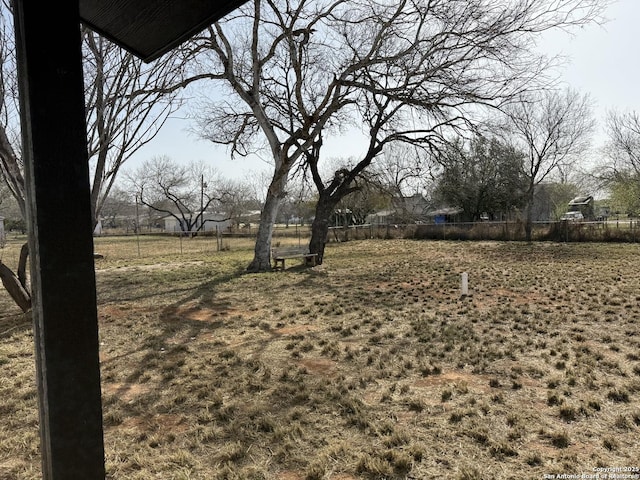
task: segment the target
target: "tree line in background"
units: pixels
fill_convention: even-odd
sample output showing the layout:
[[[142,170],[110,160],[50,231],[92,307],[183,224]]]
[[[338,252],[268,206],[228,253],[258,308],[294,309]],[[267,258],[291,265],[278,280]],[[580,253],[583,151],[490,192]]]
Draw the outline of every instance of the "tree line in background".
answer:
[[[376,2],[369,0],[253,0],[201,32],[187,44],[147,65],[83,27],[89,156],[93,171],[91,195],[95,224],[118,205],[137,205],[172,217],[188,232],[203,228],[205,210],[217,210],[235,218],[244,211],[260,211],[254,255],[248,271],[269,270],[272,227],[279,218],[312,218],[311,250],[322,263],[327,232],[334,213],[352,202],[368,206],[363,210],[381,208],[410,191],[427,191],[432,202],[460,207],[465,218],[475,219],[486,213],[523,211],[530,239],[533,197],[541,185],[551,183],[568,186],[575,182],[595,126],[588,95],[559,87],[552,78],[558,62],[535,51],[536,39],[546,31],[602,22],[609,2],[598,0],[505,0],[501,2],[454,0]],[[193,131],[202,138],[227,147],[232,158],[262,153],[272,162],[264,182],[239,182],[221,178],[205,164],[180,165],[165,157],[151,159],[137,171],[126,172],[126,182],[117,181],[128,158],[156,135],[169,115],[185,105],[189,91]],[[1,61],[0,170],[6,185],[2,200],[10,194],[18,212],[24,215],[24,196],[10,7],[3,3],[0,45]],[[615,201],[637,199],[639,126],[637,114],[612,112],[608,120],[607,162],[588,176],[598,188],[609,187]],[[327,159],[323,152],[324,139],[353,128],[366,138],[358,158]],[[1,279],[27,287],[23,280],[4,275]]]

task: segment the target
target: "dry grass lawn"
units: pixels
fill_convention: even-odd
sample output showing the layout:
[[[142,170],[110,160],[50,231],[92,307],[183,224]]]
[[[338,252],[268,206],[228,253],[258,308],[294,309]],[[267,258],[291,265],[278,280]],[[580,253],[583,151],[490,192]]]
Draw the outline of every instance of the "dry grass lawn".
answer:
[[[286,271],[261,274],[242,273],[253,253],[249,249],[207,253],[161,251],[138,260],[125,240],[99,239],[97,249],[107,256],[97,262],[106,459],[108,479],[279,479],[541,479],[554,474],[594,474],[594,469],[616,467],[640,468],[640,250],[638,245],[471,242],[362,241],[328,246],[325,265],[300,269],[293,260]],[[40,473],[32,330],[2,291],[0,305],[0,479],[37,479]],[[469,273],[470,296],[460,297],[460,273]]]

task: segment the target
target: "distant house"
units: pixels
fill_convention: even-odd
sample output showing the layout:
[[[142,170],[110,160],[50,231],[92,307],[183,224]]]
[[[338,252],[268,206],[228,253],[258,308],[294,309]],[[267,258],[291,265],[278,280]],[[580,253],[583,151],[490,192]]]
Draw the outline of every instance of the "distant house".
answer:
[[[367,215],[366,219],[366,223],[375,226],[379,226],[393,224],[396,217],[395,218],[396,210],[382,210],[377,212]]]
[[[431,206],[426,198],[421,194],[415,194],[411,196],[407,196],[397,197],[393,199],[392,204],[398,217],[403,220],[403,223],[425,222],[429,219],[427,214]]]
[[[226,213],[210,212],[205,212],[202,217],[202,221],[204,224],[200,231],[208,232],[225,231],[231,226],[231,221]],[[163,218],[165,232],[179,233],[185,230],[181,226],[181,221],[172,216],[167,216]],[[197,231],[200,226],[200,221],[192,229]]]
[[[367,215],[366,219],[366,223],[373,225],[406,224],[409,223],[423,223],[429,221],[428,213],[430,208],[428,200],[422,194],[417,194],[410,196],[394,197],[391,202],[391,208],[383,210]]]

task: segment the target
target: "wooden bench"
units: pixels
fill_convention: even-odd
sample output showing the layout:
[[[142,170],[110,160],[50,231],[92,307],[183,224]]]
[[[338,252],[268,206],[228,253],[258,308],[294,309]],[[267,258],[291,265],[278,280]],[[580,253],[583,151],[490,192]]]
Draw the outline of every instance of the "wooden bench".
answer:
[[[285,260],[293,258],[303,258],[307,265],[315,266],[317,254],[313,253],[309,253],[308,247],[304,246],[292,247],[288,247],[272,248],[272,258],[274,263],[273,270],[285,270]]]

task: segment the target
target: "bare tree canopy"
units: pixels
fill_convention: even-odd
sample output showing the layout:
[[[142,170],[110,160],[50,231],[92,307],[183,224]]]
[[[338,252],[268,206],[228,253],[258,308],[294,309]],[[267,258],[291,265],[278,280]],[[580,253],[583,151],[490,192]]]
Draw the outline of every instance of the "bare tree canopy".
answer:
[[[102,207],[124,162],[143,145],[154,137],[166,119],[179,105],[177,89],[171,88],[181,79],[180,58],[173,56],[166,56],[150,64],[146,64],[88,29],[82,29],[88,146],[88,152],[93,174],[91,196],[94,224],[98,222]],[[17,87],[16,64],[12,13],[6,1],[0,7],[0,172],[19,206],[22,216],[25,217],[25,184],[23,173]],[[26,255],[20,261],[26,261]]]
[[[589,96],[570,89],[562,91],[552,90],[521,95],[517,101],[504,108],[505,116],[502,130],[517,149],[525,153],[523,169],[528,181],[527,195],[528,203],[525,228],[527,240],[531,240],[531,210],[536,186],[550,177],[554,173],[564,178],[590,146],[590,142],[595,125]]]
[[[623,113],[616,111],[609,111],[607,115],[606,126],[606,130],[608,138],[607,150],[607,154],[611,162],[611,169],[615,172],[632,172],[636,175],[640,175],[640,115],[635,111],[631,111]]]
[[[391,197],[400,197],[408,193],[416,193],[429,190],[432,186],[433,178],[432,174],[433,158],[427,150],[408,144],[392,143],[373,162],[366,175],[369,182],[375,184],[377,188]]]
[[[91,199],[96,223],[99,218],[101,210],[123,164],[140,148],[154,138],[170,114],[176,111],[181,104],[177,91],[170,88],[181,81],[180,63],[175,57],[167,56],[151,64],[145,64],[114,44],[85,28],[84,33],[84,45],[85,94],[87,109],[88,153],[93,169]]]
[[[596,0],[515,0],[511,1],[451,0],[376,2],[369,0],[254,0],[205,31],[184,54],[196,59],[192,79],[224,80],[229,95],[199,104],[197,129],[211,141],[229,146],[233,154],[244,155],[266,148],[275,167],[263,211],[254,258],[249,270],[268,269],[272,227],[292,169],[299,162],[318,161],[322,138],[349,127],[362,128],[372,138],[362,162],[354,165],[354,171],[341,176],[347,192],[351,182],[392,141],[432,144],[442,138],[444,130],[466,127],[480,106],[497,106],[534,84],[539,87],[549,81],[543,74],[552,61],[534,52],[536,35],[552,28],[567,28],[599,20],[608,2]],[[334,174],[328,179],[314,178],[320,190],[336,183]]]
[[[87,125],[88,152],[93,174],[91,199],[94,213],[94,222],[98,221],[100,210],[110,190],[123,163],[141,147],[155,137],[169,115],[181,106],[175,85],[180,83],[182,73],[180,59],[170,55],[150,64],[146,64],[132,55],[88,29],[82,31]],[[24,216],[24,180],[22,176],[22,167],[14,40],[12,15],[4,3],[0,9],[0,60],[2,64],[0,72],[0,167],[3,175],[20,205]]]
[[[212,168],[201,162],[192,162],[187,165],[180,164],[165,156],[159,156],[145,162],[128,177],[137,199],[141,204],[175,219],[182,233],[193,236],[205,230],[207,210],[214,209],[218,214],[224,211],[225,215],[215,221],[230,220],[234,215],[233,207],[238,204],[237,200],[238,192]]]
[[[597,182],[599,187],[608,190],[613,211],[633,215],[637,215],[640,209],[640,115],[635,110],[623,111],[611,110],[607,112],[605,128],[607,138],[602,151],[602,160],[592,171],[592,177]]]
[[[0,8],[0,157],[0,171],[18,204],[23,218],[25,214],[25,187],[23,175],[23,167],[21,155],[21,141],[19,121],[17,74],[17,66],[15,54],[13,26],[13,17],[4,4]]]

